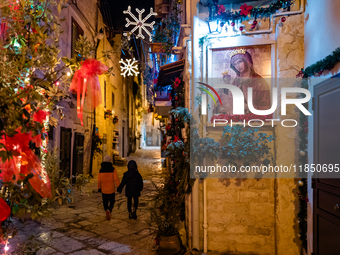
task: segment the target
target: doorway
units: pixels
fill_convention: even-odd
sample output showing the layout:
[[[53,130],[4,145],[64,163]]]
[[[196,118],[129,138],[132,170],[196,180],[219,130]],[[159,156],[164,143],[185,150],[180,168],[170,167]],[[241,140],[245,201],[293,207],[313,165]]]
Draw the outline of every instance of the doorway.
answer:
[[[84,135],[81,133],[76,132],[74,136],[73,158],[73,163],[72,174],[74,177],[78,174],[83,174],[83,164],[84,156],[83,158],[84,152]],[[76,179],[74,178],[73,178],[74,180]]]
[[[315,177],[313,180],[313,255],[335,255],[339,254],[340,248],[340,244],[339,240],[340,234],[340,185],[339,172],[331,176],[327,173],[314,173]],[[323,164],[332,165],[340,164],[340,159],[339,155],[340,147],[340,120],[339,116],[340,108],[340,84],[339,79],[332,78],[314,87],[315,108],[314,113],[313,134],[314,138],[314,162],[312,163],[323,165]]]
[[[62,171],[60,174],[67,178],[70,178],[71,158],[71,142],[72,132],[71,128],[60,127],[60,132],[60,170]]]

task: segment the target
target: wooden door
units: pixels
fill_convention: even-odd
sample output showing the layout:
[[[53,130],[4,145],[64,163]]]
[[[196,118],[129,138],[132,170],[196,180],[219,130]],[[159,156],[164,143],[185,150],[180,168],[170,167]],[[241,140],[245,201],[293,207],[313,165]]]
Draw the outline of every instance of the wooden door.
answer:
[[[340,254],[340,212],[339,208],[340,202],[340,180],[339,178],[340,172],[331,175],[323,173],[313,174],[318,178],[313,179],[313,233],[313,255],[336,255]],[[325,82],[316,86],[314,89],[315,106],[314,107],[314,163],[317,164],[331,164],[339,167],[340,161],[340,82],[339,78],[332,78]]]
[[[72,132],[71,128],[60,127],[60,132],[60,170],[62,170],[61,174],[66,177],[68,178],[72,177],[70,176],[71,162],[71,142]]]
[[[84,156],[83,158],[84,152],[84,135],[81,133],[77,133],[76,131],[74,138],[73,157],[73,162],[72,175],[75,176],[78,174],[83,174],[83,166]]]

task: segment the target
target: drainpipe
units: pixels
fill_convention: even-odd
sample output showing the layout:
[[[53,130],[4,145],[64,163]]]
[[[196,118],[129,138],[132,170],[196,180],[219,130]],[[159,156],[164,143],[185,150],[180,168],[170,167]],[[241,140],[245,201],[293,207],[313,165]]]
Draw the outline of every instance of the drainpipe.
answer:
[[[198,15],[198,7],[197,9],[198,0],[192,0],[191,3],[191,34],[192,38],[191,42],[192,58],[192,67],[191,90],[190,101],[191,105],[191,111],[195,110],[194,109],[194,101],[195,85],[194,83],[199,70],[198,63],[195,63],[195,58],[197,54],[198,57],[198,50],[199,48],[197,35],[194,32],[195,23],[197,23]],[[200,250],[199,243],[199,182],[200,181],[196,180],[193,187],[192,192],[192,245],[192,249]]]
[[[204,178],[203,183],[203,201],[204,199],[203,206],[203,225],[204,233],[203,237],[204,241],[204,247],[203,254],[207,254],[208,236],[207,230],[208,226],[207,221],[207,189],[206,178]]]

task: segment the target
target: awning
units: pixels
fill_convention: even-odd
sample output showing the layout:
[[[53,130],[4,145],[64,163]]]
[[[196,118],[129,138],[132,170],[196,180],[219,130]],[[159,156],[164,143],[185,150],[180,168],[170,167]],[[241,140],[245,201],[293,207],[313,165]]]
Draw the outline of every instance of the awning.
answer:
[[[183,59],[172,63],[161,66],[160,69],[158,79],[157,86],[164,86],[171,85],[175,80],[175,78],[179,77],[184,68],[185,60]]]

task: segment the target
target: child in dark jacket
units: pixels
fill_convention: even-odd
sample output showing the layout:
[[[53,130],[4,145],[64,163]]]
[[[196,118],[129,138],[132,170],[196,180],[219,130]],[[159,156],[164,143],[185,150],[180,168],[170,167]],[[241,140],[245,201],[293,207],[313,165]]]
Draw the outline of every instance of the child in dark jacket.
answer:
[[[122,181],[120,185],[117,189],[117,192],[121,193],[125,185],[126,185],[125,191],[125,195],[127,198],[127,206],[129,214],[129,218],[137,219],[136,210],[137,212],[138,204],[138,199],[143,188],[143,181],[142,177],[138,171],[136,162],[134,160],[130,160],[128,164],[128,171],[124,173]],[[131,209],[132,203],[132,197],[134,200],[134,208],[133,212]]]
[[[98,192],[101,192],[103,201],[104,209],[106,212],[106,217],[109,221],[111,217],[111,213],[114,206],[115,200],[115,185],[118,187],[120,184],[119,178],[117,174],[117,170],[113,167],[111,157],[107,155],[107,156],[104,157],[104,162],[101,164],[101,168],[99,172],[98,179]]]

